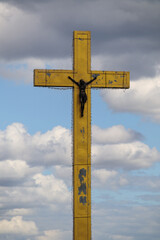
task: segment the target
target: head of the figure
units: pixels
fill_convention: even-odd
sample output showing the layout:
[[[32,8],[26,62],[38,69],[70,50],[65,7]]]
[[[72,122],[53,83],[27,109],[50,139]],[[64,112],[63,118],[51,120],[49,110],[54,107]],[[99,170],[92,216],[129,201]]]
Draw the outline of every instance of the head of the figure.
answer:
[[[83,79],[79,79],[81,80],[79,81],[81,86],[85,85],[85,81]]]

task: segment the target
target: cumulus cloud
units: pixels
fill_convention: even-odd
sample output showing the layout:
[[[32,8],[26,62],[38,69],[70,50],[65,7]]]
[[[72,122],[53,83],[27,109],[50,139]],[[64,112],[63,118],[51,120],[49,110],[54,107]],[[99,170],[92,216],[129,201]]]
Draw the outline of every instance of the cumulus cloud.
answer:
[[[66,185],[63,180],[59,179],[56,179],[53,175],[49,175],[45,176],[41,174],[38,174],[33,177],[33,178],[35,182],[36,189],[35,192],[37,195],[37,200],[39,197],[42,201],[43,198],[43,203],[46,201],[50,203],[65,203],[69,201],[71,196],[69,191]]]
[[[15,217],[14,217],[10,220],[4,220],[0,221],[0,234],[9,234],[31,235],[36,235],[38,231],[38,230],[35,223],[31,221],[25,221],[21,216],[17,216]]]
[[[55,177],[60,178],[58,179],[63,179],[69,188],[71,188],[72,182],[72,168],[71,166],[67,166],[57,165],[58,166],[54,166],[53,170]]]
[[[130,129],[126,130],[123,126],[118,125],[107,129],[102,129],[96,126],[93,126],[93,132],[92,159],[94,164],[105,167],[110,168],[120,168],[130,170],[145,168],[152,166],[155,162],[159,161],[160,153],[156,148],[151,148],[147,145],[140,141],[138,141],[142,138],[141,134]]]
[[[0,192],[4,194],[1,195],[1,202],[3,207],[14,209],[13,212],[14,214],[18,211],[23,212],[22,209],[29,209],[34,206],[38,208],[45,206],[53,210],[60,208],[63,205],[65,205],[64,209],[68,207],[71,199],[71,195],[70,191],[67,186],[64,182],[63,179],[59,179],[50,174],[51,175],[44,175],[40,173],[36,173],[32,178],[26,179],[26,180],[23,184],[19,185],[10,186],[6,186],[5,189],[2,187],[0,187]],[[9,213],[12,213],[10,210]]]
[[[6,215],[13,216],[23,216],[33,214],[33,210],[32,209],[18,208],[14,208],[16,209],[12,209],[6,212]]]
[[[97,169],[94,167],[92,167],[92,183],[93,189],[96,189],[96,191],[103,189],[103,191],[107,190],[111,190],[115,192],[118,190],[128,190],[128,188],[131,188],[133,192],[134,192],[138,191],[138,195],[136,195],[137,202],[141,202],[142,199],[147,202],[147,201],[151,201],[155,203],[159,200],[159,193],[160,181],[159,176],[150,175],[148,170],[148,176],[145,172],[140,174],[132,172],[131,174],[125,171],[123,171],[107,170],[103,168]],[[143,194],[140,193],[143,192]]]
[[[143,138],[143,136],[139,133],[130,129],[126,130],[122,125],[113,126],[110,128],[105,129],[101,129],[100,127],[94,125],[92,128],[92,140],[94,145],[94,143],[101,144],[111,144],[126,143],[133,142],[138,140],[142,140]]]
[[[132,189],[141,189],[141,191],[148,191],[158,193],[152,196],[150,194],[150,199],[151,197],[153,202],[155,197],[155,201],[156,199],[159,195],[160,181],[160,180],[159,176],[149,175],[150,176],[145,176],[145,174],[140,175],[142,176],[128,176],[129,178],[129,183],[130,181],[129,185],[132,186]]]
[[[36,173],[43,170],[41,169],[43,168],[33,167],[29,167],[25,161],[19,160],[6,160],[0,162],[0,184],[8,186],[9,185],[22,184],[27,177],[30,177]]]
[[[1,78],[5,79],[6,80],[14,81],[17,83],[23,82],[27,84],[28,83],[32,83],[33,81],[33,69],[72,69],[72,63],[71,58],[67,57],[69,58],[52,59],[54,60],[48,59],[32,58],[22,59],[21,61],[15,60],[15,61],[11,63],[7,63],[4,61],[0,61],[0,70]]]
[[[157,77],[151,78],[143,78],[136,81],[131,82],[131,88],[124,93],[124,92],[120,90],[118,91],[113,91],[112,89],[112,92],[108,90],[107,91],[103,90],[101,95],[111,109],[116,112],[129,112],[139,114],[159,123],[160,121],[160,105],[159,101],[160,91],[160,75],[155,76]]]
[[[5,131],[0,131],[0,162],[11,158],[15,160],[20,159],[27,161],[28,164],[32,165],[45,166],[49,166],[55,164],[59,165],[63,163],[67,164],[72,162],[71,151],[71,134],[69,130],[62,127],[58,126],[47,132],[43,134],[39,132],[32,136],[28,133],[22,124],[18,123],[14,123],[7,127]]]
[[[72,231],[62,231],[58,229],[54,230],[49,230],[44,232],[44,236],[40,236],[35,239],[38,240],[54,240],[52,239],[57,240],[68,240],[72,238]]]
[[[156,148],[149,148],[146,144],[136,141],[138,142],[134,142],[125,144],[119,144],[109,145],[105,144],[101,146],[99,145],[94,145],[92,149],[93,161],[96,164],[108,167],[109,168],[121,168],[129,170],[131,170],[143,168],[147,168],[151,166],[156,162],[159,161],[160,155]]]
[[[122,187],[129,184],[128,179],[122,174],[118,174],[120,173],[114,170],[108,171],[110,170],[102,169],[95,169],[93,170],[92,171],[92,179],[93,187],[107,189],[109,190],[110,189],[114,190],[118,188]]]
[[[1,164],[5,169],[6,173],[11,172],[10,177],[19,178],[27,177],[27,174],[33,174],[37,171],[36,167],[46,167],[57,166],[54,171],[58,174],[60,174],[60,165],[63,164],[67,167],[72,164],[72,153],[71,155],[72,148],[71,143],[72,139],[70,130],[67,129],[60,126],[55,127],[51,130],[43,134],[38,132],[32,136],[27,131],[23,125],[19,123],[14,123],[8,126],[4,131],[0,131],[0,156]],[[143,136],[139,133],[130,129],[126,129],[122,126],[118,125],[107,129],[102,129],[96,126],[93,126],[93,140],[92,149],[93,163],[100,166],[112,168],[134,169],[147,168],[159,160],[160,154],[156,148],[152,148],[140,141]],[[64,175],[67,179],[70,172],[69,167]],[[23,171],[19,171],[22,167]],[[1,178],[6,174],[2,174]],[[34,166],[36,168],[29,168]]]
[[[0,206],[2,210],[0,225],[1,239],[5,239],[4,235],[8,234],[8,239],[13,239],[14,234],[18,240],[24,235],[24,239],[49,240],[52,239],[70,239],[71,235],[71,227],[72,199],[71,186],[72,182],[71,141],[71,133],[68,129],[58,126],[43,134],[39,132],[31,136],[22,124],[18,123],[13,123],[4,130],[0,132],[0,178],[1,183],[0,192]],[[141,141],[143,135],[130,129],[125,129],[123,126],[119,125],[106,129],[102,129],[93,125],[92,164],[92,176],[93,190],[95,194],[103,190],[105,194],[99,198],[101,202],[106,204],[106,192],[112,191],[115,197],[117,192],[121,189],[127,191],[131,186],[133,191],[142,191],[138,198],[137,203],[144,201],[150,205],[158,201],[158,191],[160,184],[158,177],[148,176],[131,176],[130,170],[147,168],[159,161],[159,151],[155,148],[152,149]],[[109,230],[107,237],[112,240],[118,239],[132,239],[133,236],[129,235],[131,225],[127,225],[126,232],[120,230],[113,234]],[[110,212],[110,219],[103,218],[105,222],[111,222],[115,226],[118,224],[119,218]],[[107,202],[116,204],[115,198],[107,192]],[[99,230],[96,236],[99,240],[103,238]],[[144,191],[156,194],[146,195]],[[43,221],[47,220],[47,227]],[[127,222],[127,218],[123,218],[124,222]],[[61,228],[61,225],[65,226],[65,230]],[[9,226],[7,233],[5,226]],[[136,221],[132,223],[136,227]],[[105,226],[102,226],[102,233]],[[119,216],[123,212],[118,212]],[[157,231],[156,225],[154,230]],[[94,208],[93,214],[96,212]],[[137,233],[141,236],[141,232]],[[117,135],[115,138],[115,131]],[[106,207],[105,205],[102,212]],[[109,226],[113,229],[113,226]]]
[[[93,230],[93,235],[95,239],[103,240],[104,239],[114,240],[125,239],[130,240],[134,239],[141,240],[141,239],[145,240],[149,240],[150,238],[154,238],[155,240],[159,240],[159,216],[158,212],[160,207],[140,206],[130,206],[132,205],[124,206],[117,202],[113,207],[105,202],[106,208],[102,203],[97,205],[93,212],[93,218],[92,222]],[[101,218],[104,221],[100,221]]]

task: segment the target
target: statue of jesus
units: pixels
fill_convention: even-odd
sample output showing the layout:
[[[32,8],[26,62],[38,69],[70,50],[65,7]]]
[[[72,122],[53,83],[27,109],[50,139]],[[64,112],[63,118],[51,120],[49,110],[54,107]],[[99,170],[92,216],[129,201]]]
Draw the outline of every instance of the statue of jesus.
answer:
[[[91,80],[87,82],[86,82],[82,79],[81,78],[79,82],[77,82],[69,76],[68,77],[69,79],[78,86],[80,91],[79,93],[79,97],[81,105],[81,117],[83,117],[84,107],[85,104],[87,100],[87,95],[85,91],[87,85],[88,85],[93,82],[93,81],[97,79],[97,76],[95,77]]]

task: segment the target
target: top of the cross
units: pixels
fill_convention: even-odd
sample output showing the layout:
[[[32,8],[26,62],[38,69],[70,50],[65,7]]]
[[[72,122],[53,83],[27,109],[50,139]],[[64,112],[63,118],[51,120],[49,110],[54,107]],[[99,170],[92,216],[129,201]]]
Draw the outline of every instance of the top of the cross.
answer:
[[[130,79],[129,72],[121,71],[101,71],[91,70],[91,31],[74,31],[73,34],[73,70],[58,70],[38,69],[34,70],[34,86],[53,87],[78,87],[68,79],[68,75],[77,81],[78,83],[81,78],[86,82],[90,81],[90,80],[96,76],[97,80],[92,83],[87,87],[102,88],[129,88],[130,83]]]
[[[89,31],[73,31],[73,37],[74,39],[78,39],[81,40],[86,39],[90,40],[91,38],[91,32]]]

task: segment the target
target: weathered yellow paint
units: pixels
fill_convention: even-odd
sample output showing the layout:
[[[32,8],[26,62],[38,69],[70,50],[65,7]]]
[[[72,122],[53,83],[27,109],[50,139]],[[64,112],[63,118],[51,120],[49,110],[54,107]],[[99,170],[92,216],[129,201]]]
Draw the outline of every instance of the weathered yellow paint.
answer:
[[[73,83],[68,79],[68,76],[72,76],[73,78],[73,71],[67,70],[49,70],[37,69],[35,70],[34,71],[34,86],[36,86],[41,87],[39,86],[48,87],[67,87],[73,87]]]
[[[91,90],[89,85],[86,91],[87,97],[88,99],[85,105],[84,111],[84,115],[82,118],[80,114],[79,92],[79,88],[75,86],[74,97],[74,160],[73,164],[74,170],[74,179],[73,183],[74,195],[74,221],[73,226],[74,240],[91,240],[91,101],[91,96],[90,98]],[[86,82],[91,80],[90,67],[90,32],[74,32],[74,56],[73,69],[74,73],[73,78],[77,81],[83,78]],[[79,192],[79,189],[82,185],[86,186],[86,195],[83,191]],[[84,180],[80,182],[80,171],[85,171],[86,174],[81,176]],[[83,199],[84,203],[81,202]]]
[[[91,87],[96,88],[129,88],[129,72],[97,71],[91,71],[91,36],[89,31],[74,31],[73,38],[73,70],[34,70],[34,86],[53,87],[73,87],[74,102],[73,106],[74,110],[73,122],[74,126],[73,131],[73,154],[74,152],[73,161],[73,193],[74,197],[73,208],[73,232],[74,240],[91,240]],[[91,80],[95,75],[98,76],[96,80],[86,87],[87,101],[84,108],[84,116],[81,117],[79,94],[79,87],[67,78],[70,76],[77,82],[81,79],[87,82]]]
[[[123,72],[117,71],[119,72],[109,71],[92,71],[92,76],[97,75],[98,75],[97,79],[91,85],[92,88],[125,88],[129,88],[129,87],[130,81],[129,83],[130,76],[129,72]]]
[[[46,87],[72,87],[75,85],[68,78],[68,76],[70,76],[76,80],[76,79],[80,80],[78,79],[84,79],[84,74],[79,74],[79,75],[75,72],[70,70],[53,70],[35,69],[34,72],[34,86],[41,87],[41,86]],[[89,87],[96,88],[124,88],[126,89],[130,87],[130,76],[129,72],[125,72],[117,71],[119,72],[109,71],[90,71],[89,78],[89,80],[93,78],[94,75],[98,75],[97,80],[92,83]]]

